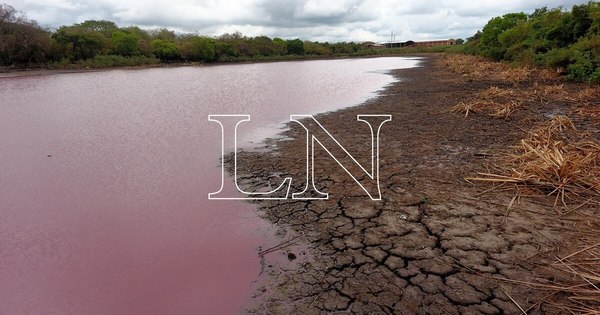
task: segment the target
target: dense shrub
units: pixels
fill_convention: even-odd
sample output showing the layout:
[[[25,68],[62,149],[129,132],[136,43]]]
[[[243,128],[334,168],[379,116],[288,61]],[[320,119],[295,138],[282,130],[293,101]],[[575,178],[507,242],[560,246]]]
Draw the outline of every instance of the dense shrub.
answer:
[[[491,19],[480,32],[467,40],[466,44],[456,47],[453,51],[472,54],[478,54],[498,60],[512,61],[524,65],[535,65],[562,69],[568,79],[580,81],[590,81],[597,82],[600,65],[600,2],[591,1],[586,4],[573,6],[570,11],[564,11],[560,8],[554,9],[541,8],[529,15],[522,13],[512,13]]]

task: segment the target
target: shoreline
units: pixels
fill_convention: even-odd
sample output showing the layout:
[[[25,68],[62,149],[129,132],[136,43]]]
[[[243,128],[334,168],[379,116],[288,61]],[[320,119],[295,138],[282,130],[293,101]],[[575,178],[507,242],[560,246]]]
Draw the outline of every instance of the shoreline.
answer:
[[[506,82],[486,78],[476,81],[453,74],[440,65],[441,56],[428,56],[421,67],[392,71],[398,81],[381,91],[379,96],[360,105],[314,116],[361,162],[368,159],[356,150],[369,139],[352,131],[365,127],[355,121],[356,114],[393,114],[393,120],[381,128],[381,182],[383,201],[371,201],[339,166],[321,150],[317,150],[315,175],[318,190],[330,192],[330,200],[316,201],[283,200],[255,202],[261,215],[284,232],[302,236],[301,240],[309,249],[309,258],[271,266],[262,287],[257,290],[257,300],[247,308],[248,312],[274,312],[429,313],[479,313],[520,312],[513,298],[522,304],[542,299],[544,292],[508,280],[532,281],[560,277],[546,270],[555,255],[563,254],[558,244],[569,244],[576,235],[573,221],[558,221],[548,198],[523,199],[507,216],[506,209],[513,195],[502,191],[491,191],[484,185],[473,185],[462,179],[485,169],[505,148],[515,144],[526,134],[525,130],[513,126],[540,123],[554,110],[553,105],[539,105],[517,113],[508,121],[479,115],[475,117],[450,113],[450,107],[492,86],[507,86]],[[276,182],[284,177],[304,178],[296,156],[304,156],[303,129],[292,123],[283,136],[294,140],[286,141],[268,140],[266,152],[243,152],[238,167],[240,178],[251,186],[271,180]],[[294,248],[286,248],[277,255],[294,254]],[[535,264],[522,258],[533,255],[537,258]],[[292,184],[294,192],[303,190],[296,184]],[[546,311],[540,307],[536,312]]]
[[[392,57],[420,57],[439,54],[441,53],[433,52],[432,53],[400,54],[385,54],[358,56],[319,56],[294,59],[270,60],[259,60],[239,61],[204,63],[199,62],[185,63],[164,63],[136,66],[93,68],[56,69],[42,68],[20,69],[0,70],[0,79],[7,78],[25,77],[32,76],[41,76],[62,74],[100,72],[118,70],[139,70],[167,68],[192,67],[206,67],[230,65],[269,63],[288,62],[314,61],[319,60],[333,60],[356,59]]]

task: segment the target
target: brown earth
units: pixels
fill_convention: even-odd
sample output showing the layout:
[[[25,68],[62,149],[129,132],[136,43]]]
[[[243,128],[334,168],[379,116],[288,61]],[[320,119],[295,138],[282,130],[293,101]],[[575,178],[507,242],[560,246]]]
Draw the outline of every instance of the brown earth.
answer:
[[[571,249],[579,237],[581,218],[565,216],[559,219],[551,206],[554,199],[541,197],[522,199],[506,212],[514,192],[490,190],[490,186],[471,184],[463,179],[482,171],[508,147],[517,143],[532,126],[569,109],[562,103],[531,101],[507,120],[472,114],[466,117],[448,112],[450,107],[492,86],[506,87],[514,84],[485,77],[479,80],[465,79],[450,72],[441,64],[439,56],[428,56],[420,68],[394,71],[394,75],[402,79],[382,92],[381,96],[362,105],[316,116],[319,122],[326,128],[364,165],[369,165],[367,152],[360,149],[371,142],[364,123],[356,121],[356,114],[392,114],[394,119],[383,126],[381,134],[381,201],[372,201],[343,169],[322,149],[316,149],[316,187],[329,194],[329,200],[285,200],[256,202],[261,214],[279,228],[282,235],[300,236],[301,245],[266,254],[265,275],[257,291],[255,300],[246,311],[274,314],[369,313],[424,314],[517,314],[533,305],[529,313],[561,313],[560,309],[537,303],[550,292],[525,283],[548,285],[571,282],[570,276],[556,271],[551,265],[555,258]],[[238,159],[240,180],[248,190],[262,188],[267,181],[278,182],[284,176],[304,179],[305,133],[298,124],[291,124],[285,135],[288,139],[267,141],[267,151],[241,153]],[[292,183],[293,191],[302,191],[302,179]],[[597,221],[587,223],[597,228]],[[534,84],[534,78],[523,86]],[[590,121],[579,122],[589,127]]]

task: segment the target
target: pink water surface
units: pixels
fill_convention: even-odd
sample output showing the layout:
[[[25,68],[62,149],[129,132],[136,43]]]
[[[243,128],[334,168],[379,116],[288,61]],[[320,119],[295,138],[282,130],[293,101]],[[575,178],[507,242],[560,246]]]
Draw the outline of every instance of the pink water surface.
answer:
[[[26,77],[0,78],[0,314],[237,314],[248,300],[259,273],[258,246],[273,241],[268,224],[258,218],[252,205],[239,201],[210,201],[206,195],[219,189],[220,175],[220,126],[207,120],[208,114],[251,114],[253,121],[240,127],[246,141],[256,142],[273,135],[290,114],[322,112],[360,103],[393,80],[385,70],[415,66],[418,61],[404,58],[374,58],[369,59],[272,63],[109,71]]]

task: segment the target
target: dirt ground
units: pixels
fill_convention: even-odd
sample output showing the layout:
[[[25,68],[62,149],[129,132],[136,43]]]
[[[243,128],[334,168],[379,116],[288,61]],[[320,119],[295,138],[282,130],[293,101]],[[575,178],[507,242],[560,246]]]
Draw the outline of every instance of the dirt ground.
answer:
[[[490,190],[491,186],[466,182],[464,178],[485,170],[503,150],[519,141],[532,126],[569,109],[561,103],[532,102],[506,120],[475,114],[467,116],[448,112],[450,107],[492,86],[508,86],[512,83],[485,78],[478,80],[465,79],[445,69],[437,56],[427,56],[421,67],[393,72],[401,80],[382,91],[381,96],[362,105],[316,116],[318,120],[360,162],[368,165],[369,152],[363,148],[371,142],[365,124],[356,121],[356,114],[392,114],[393,120],[382,126],[380,153],[380,177],[382,201],[372,201],[343,169],[322,149],[316,149],[316,187],[330,194],[328,200],[284,200],[256,202],[260,214],[279,228],[282,238],[298,237],[296,245],[265,255],[264,275],[253,301],[245,311],[252,313],[287,314],[358,313],[435,314],[519,314],[531,307],[530,314],[561,313],[560,309],[539,302],[550,292],[525,284],[531,282],[551,286],[556,283],[569,283],[572,278],[551,268],[556,256],[572,250],[581,235],[581,218],[566,216],[559,218],[551,206],[555,198],[543,197],[524,198],[507,213],[507,206],[514,194],[508,191]],[[238,158],[240,181],[247,190],[259,189],[268,181],[277,182],[284,176],[304,179],[305,133],[298,124],[291,124],[285,139],[267,142],[265,151],[242,153]],[[302,191],[302,179],[292,183],[293,191]],[[593,219],[586,224],[593,229],[599,227]],[[579,121],[582,125],[590,126],[591,122]]]

